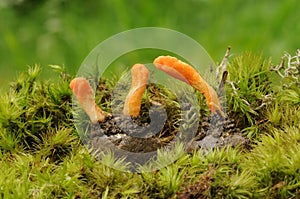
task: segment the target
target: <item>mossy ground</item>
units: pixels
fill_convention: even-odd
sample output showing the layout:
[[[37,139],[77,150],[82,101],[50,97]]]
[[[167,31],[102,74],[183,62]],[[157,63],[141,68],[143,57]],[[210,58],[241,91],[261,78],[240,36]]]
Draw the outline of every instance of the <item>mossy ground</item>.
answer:
[[[72,78],[66,74],[62,68],[54,67],[62,75],[59,83],[38,80],[40,68],[35,66],[19,76],[11,85],[10,91],[1,95],[0,104],[0,198],[263,198],[300,198],[300,110],[299,61],[295,58],[287,62],[288,55],[284,56],[286,61],[282,68],[276,67],[270,60],[254,53],[246,53],[231,59],[228,66],[229,75],[226,85],[226,113],[235,120],[236,124],[251,141],[251,148],[233,147],[216,148],[204,154],[201,150],[188,154],[184,152],[183,148],[180,144],[173,152],[161,150],[155,164],[162,165],[168,159],[171,153],[178,155],[178,159],[170,165],[153,172],[149,172],[151,165],[140,168],[141,173],[132,173],[124,172],[128,166],[120,160],[115,160],[112,154],[108,154],[99,161],[83,146],[74,127],[71,101],[72,95],[68,85]],[[108,86],[101,95],[97,95],[97,102],[101,102],[103,108],[109,111],[108,101],[110,94]],[[202,99],[200,109],[203,114],[208,114]],[[175,101],[169,100],[172,106],[178,106]],[[170,123],[170,128],[176,129],[176,124]],[[117,171],[108,165],[119,168]]]

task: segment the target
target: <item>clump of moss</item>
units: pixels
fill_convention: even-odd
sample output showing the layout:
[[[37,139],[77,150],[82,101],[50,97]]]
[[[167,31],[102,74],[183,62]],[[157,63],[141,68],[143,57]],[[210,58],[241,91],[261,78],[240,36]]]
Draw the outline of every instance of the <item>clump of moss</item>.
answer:
[[[251,172],[258,184],[258,190],[264,191],[264,194],[272,198],[280,198],[299,197],[300,179],[300,154],[299,150],[300,144],[300,125],[296,124],[295,126],[282,126],[282,129],[274,129],[271,135],[263,135],[257,142],[257,146],[249,153],[244,155],[244,159],[242,163],[242,168]]]
[[[286,54],[283,58],[284,61],[278,65],[274,66],[271,61],[271,59],[265,58],[260,54],[259,55],[248,52],[240,56],[235,57],[229,64],[228,69],[229,75],[229,79],[227,83],[227,108],[228,114],[234,118],[238,125],[249,138],[255,138],[261,131],[265,131],[268,127],[267,123],[278,121],[280,116],[278,113],[279,109],[285,109],[287,104],[294,105],[292,106],[299,104],[300,95],[299,84],[299,65],[296,58],[298,54],[298,61],[299,59],[299,53],[295,56],[291,56]]]
[[[48,144],[52,146],[55,153],[59,153],[60,149],[68,146],[73,141],[66,142],[68,135],[73,133],[69,130],[64,130],[71,127],[72,114],[70,105],[71,97],[71,93],[68,86],[69,78],[66,76],[60,79],[58,85],[45,81],[39,81],[38,78],[41,69],[39,66],[29,67],[28,71],[21,74],[15,82],[11,83],[10,91],[0,97],[0,150],[6,152],[10,151],[35,150],[40,148],[39,144],[42,143],[49,142]],[[49,134],[55,135],[50,138]]]
[[[183,145],[177,145],[173,150],[161,149],[158,154],[157,161],[139,168],[140,173],[126,173],[129,165],[122,160],[116,160],[113,154],[105,154],[101,160],[97,160],[80,142],[73,125],[73,121],[69,83],[71,79],[61,67],[54,66],[61,73],[61,77],[58,83],[38,80],[40,68],[36,66],[30,67],[28,71],[20,75],[17,80],[13,82],[9,92],[0,97],[0,165],[2,169],[0,175],[0,198],[153,198],[259,198],[263,197],[278,198],[298,198],[300,194],[300,155],[299,151],[300,133],[299,86],[295,78],[288,75],[281,77],[273,70],[269,59],[263,59],[261,55],[247,53],[232,60],[228,69],[230,76],[227,86],[227,113],[234,118],[245,134],[252,138],[251,149],[227,147],[206,151],[200,150],[187,154],[184,150]],[[102,79],[101,95],[97,99],[97,103],[101,104],[104,110],[110,110],[111,84]],[[167,108],[174,105],[178,110],[178,104],[173,96],[172,100],[160,98],[155,100],[165,104]],[[148,98],[144,96],[142,112],[147,112],[150,102]],[[176,157],[176,161],[166,166],[170,157]],[[206,105],[204,100],[199,97],[199,103]],[[159,92],[159,90],[149,87],[151,92]],[[176,116],[172,117],[172,121],[179,117],[176,109]],[[160,165],[164,165],[158,170],[151,170]],[[206,113],[206,109],[201,106],[199,110]],[[157,93],[148,93],[153,97],[158,96]],[[166,90],[159,93],[166,95]],[[299,78],[299,74],[292,75]]]
[[[267,105],[271,103],[273,99],[273,92],[271,88],[271,70],[270,72],[271,60],[269,59],[265,59],[260,55],[254,54],[249,52],[239,56],[235,57],[231,63],[230,61],[228,68],[229,76],[229,80],[226,88],[227,94],[227,98],[228,114],[235,118],[237,125],[247,133],[248,137],[253,137],[257,135],[259,129],[260,121],[264,121],[265,118],[263,114],[266,110]]]

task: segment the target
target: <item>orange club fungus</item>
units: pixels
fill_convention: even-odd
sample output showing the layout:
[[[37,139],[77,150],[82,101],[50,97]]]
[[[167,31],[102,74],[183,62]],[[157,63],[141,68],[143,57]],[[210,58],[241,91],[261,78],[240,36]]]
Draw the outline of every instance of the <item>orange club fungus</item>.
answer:
[[[174,57],[170,56],[159,56],[154,60],[154,64],[159,70],[163,71],[169,75],[182,81],[190,85],[203,94],[206,99],[207,104],[212,114],[218,113],[217,112],[224,116],[224,113],[222,112],[216,91],[207,83],[193,67],[186,63],[181,61]],[[124,106],[123,110],[123,114],[127,116],[137,117],[140,113],[142,96],[146,89],[147,84],[149,75],[148,69],[142,64],[136,64],[131,68],[132,83],[128,94],[126,97]],[[108,114],[103,111],[99,108],[95,102],[95,98],[94,93],[89,83],[85,78],[80,77],[72,80],[70,84],[70,87],[77,98],[80,104],[86,113],[89,117],[92,123],[103,122]]]
[[[203,94],[206,99],[208,107],[213,114],[214,114],[218,111],[222,116],[224,114],[221,109],[216,91],[206,82],[194,68],[186,63],[181,61],[174,57],[170,56],[159,56],[154,60],[154,64],[158,69],[163,71],[169,75],[180,80],[185,82],[190,85]]]
[[[105,119],[107,115],[107,113],[106,113],[98,107],[95,101],[95,97],[94,92],[89,83],[85,78],[79,77],[74,79],[70,82],[70,87],[85,112],[89,117],[92,123],[96,124],[98,122],[103,122]]]
[[[139,115],[141,107],[141,102],[144,91],[145,93],[146,86],[148,81],[149,73],[148,69],[142,64],[136,64],[132,67],[131,71],[132,81],[131,87],[125,101],[124,109],[123,110],[123,114],[127,116],[137,117]]]

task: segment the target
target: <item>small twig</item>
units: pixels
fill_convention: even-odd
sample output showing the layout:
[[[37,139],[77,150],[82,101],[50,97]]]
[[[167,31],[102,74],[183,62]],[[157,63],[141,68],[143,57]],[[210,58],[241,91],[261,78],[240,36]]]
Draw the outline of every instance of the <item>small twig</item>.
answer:
[[[219,96],[223,96],[224,94],[224,89],[226,81],[228,75],[228,71],[224,71],[222,77],[221,81],[219,85],[219,94],[218,92]]]
[[[221,96],[225,95],[224,94],[224,89],[226,81],[228,74],[227,67],[228,63],[228,59],[230,55],[230,52],[231,48],[229,45],[224,56],[220,64],[217,68],[216,71],[216,76],[218,80],[219,78],[219,90],[218,94]]]
[[[223,77],[223,74],[226,70],[227,72],[228,59],[230,55],[230,52],[231,48],[232,47],[228,46],[225,54],[219,66],[217,67],[216,72],[216,76],[219,80],[220,79]]]

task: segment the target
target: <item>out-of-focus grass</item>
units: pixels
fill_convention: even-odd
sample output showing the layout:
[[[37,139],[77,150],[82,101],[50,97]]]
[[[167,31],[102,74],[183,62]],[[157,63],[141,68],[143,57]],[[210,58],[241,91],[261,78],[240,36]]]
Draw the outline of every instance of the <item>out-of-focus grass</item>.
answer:
[[[300,3],[296,0],[279,1],[275,2],[270,0],[258,1],[232,1],[226,2],[218,0],[190,0],[183,2],[178,0],[152,1],[140,1],[104,0],[100,1],[58,0],[44,1],[24,0],[19,3],[12,4],[10,0],[4,0],[0,5],[0,78],[1,88],[7,87],[6,83],[10,81],[17,71],[25,71],[27,65],[39,64],[43,67],[52,64],[65,65],[70,74],[75,74],[78,68],[85,57],[97,44],[112,35],[128,29],[149,26],[155,26],[173,29],[189,35],[203,45],[215,60],[220,60],[227,45],[231,45],[235,54],[248,50],[263,52],[266,56],[279,57],[286,51],[292,52],[299,48],[298,34],[300,31],[299,16]],[[55,75],[45,68],[43,77],[51,78]]]

